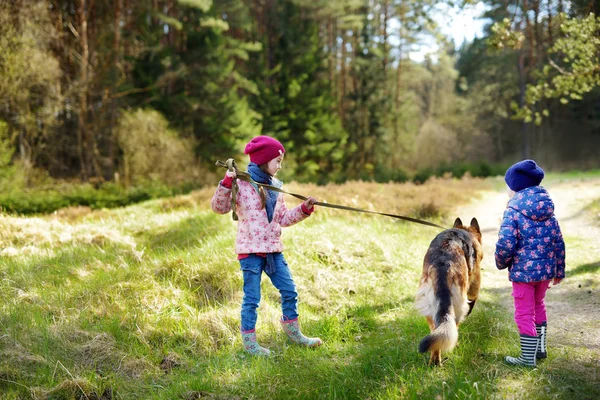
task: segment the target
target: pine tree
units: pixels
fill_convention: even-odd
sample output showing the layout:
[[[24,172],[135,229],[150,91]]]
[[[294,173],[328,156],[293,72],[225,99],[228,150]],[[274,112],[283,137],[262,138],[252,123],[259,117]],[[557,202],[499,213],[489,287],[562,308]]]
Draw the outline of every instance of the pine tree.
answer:
[[[255,16],[258,38],[263,44],[263,51],[253,55],[251,64],[257,66],[252,72],[252,78],[258,85],[259,95],[255,97],[256,110],[263,115],[263,132],[278,138],[291,150],[286,158],[287,165],[285,173],[301,180],[327,179],[340,171],[340,162],[343,155],[341,145],[346,141],[346,134],[336,113],[335,104],[328,81],[327,56],[323,49],[319,22],[309,7],[302,2],[287,0],[272,5],[260,15]]]
[[[242,75],[250,53],[257,50],[256,46],[245,41],[245,30],[249,27],[243,15],[248,13],[242,2],[232,0],[224,3],[186,1],[170,16],[161,16],[164,25],[153,35],[161,35],[165,44],[155,51],[151,50],[142,55],[136,64],[133,73],[135,85],[141,88],[146,87],[150,88],[151,97],[148,102],[148,92],[138,95],[138,105],[149,105],[164,114],[171,123],[185,136],[194,137],[199,145],[196,150],[200,159],[208,163],[237,154],[240,149],[240,143],[260,132],[261,116],[249,106],[248,95],[257,92],[256,85]]]

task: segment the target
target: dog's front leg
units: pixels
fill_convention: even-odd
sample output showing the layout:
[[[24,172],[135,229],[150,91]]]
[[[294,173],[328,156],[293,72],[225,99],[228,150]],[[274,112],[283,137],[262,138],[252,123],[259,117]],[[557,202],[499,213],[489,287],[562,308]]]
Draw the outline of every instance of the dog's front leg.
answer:
[[[479,291],[480,287],[480,274],[477,270],[474,274],[473,278],[467,292],[467,296],[469,309],[467,313],[467,317],[471,313],[478,298]]]
[[[477,298],[468,301],[469,310],[468,311],[467,316],[471,313],[477,300]]]

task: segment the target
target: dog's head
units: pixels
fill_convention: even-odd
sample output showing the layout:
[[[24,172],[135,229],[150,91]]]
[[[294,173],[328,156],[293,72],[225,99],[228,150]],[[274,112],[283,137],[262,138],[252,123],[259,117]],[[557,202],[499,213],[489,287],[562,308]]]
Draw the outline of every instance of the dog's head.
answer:
[[[473,218],[471,221],[471,225],[467,226],[463,224],[459,217],[454,220],[454,224],[453,228],[462,229],[463,229],[468,232],[470,232],[473,236],[479,243],[481,246],[481,230],[479,227],[479,222],[477,222],[477,218]]]
[[[463,225],[460,218],[456,218],[453,228],[465,230],[470,233],[473,239],[472,246],[472,251],[471,255],[473,262],[469,265],[479,268],[479,264],[483,258],[482,237],[481,231],[478,222],[476,218],[472,218],[470,226]]]
[[[460,218],[456,218],[455,222],[454,223],[453,228],[456,228],[465,230],[471,233],[477,241],[478,241],[480,245],[482,241],[482,236],[480,228],[478,222],[476,218],[472,218],[470,225],[471,226],[464,226]]]

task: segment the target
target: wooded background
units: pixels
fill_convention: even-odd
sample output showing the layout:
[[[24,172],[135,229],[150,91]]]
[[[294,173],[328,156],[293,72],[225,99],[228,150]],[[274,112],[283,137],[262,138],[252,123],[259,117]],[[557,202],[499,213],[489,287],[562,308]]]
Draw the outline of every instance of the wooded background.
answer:
[[[203,179],[204,171],[214,171],[214,160],[238,156],[249,138],[263,133],[280,139],[287,148],[285,175],[301,181],[326,182],[352,179],[403,180],[415,170],[457,163],[509,163],[523,157],[533,157],[545,167],[559,169],[598,167],[600,139],[600,19],[600,1],[526,0],[520,1],[486,0],[490,22],[482,37],[458,46],[440,33],[435,17],[441,4],[454,5],[450,1],[420,0],[4,0],[0,2],[0,168],[13,166],[26,171],[45,171],[51,176],[92,182],[117,181],[130,184],[149,179],[171,184]],[[422,62],[414,62],[408,55],[429,34],[441,47]]]

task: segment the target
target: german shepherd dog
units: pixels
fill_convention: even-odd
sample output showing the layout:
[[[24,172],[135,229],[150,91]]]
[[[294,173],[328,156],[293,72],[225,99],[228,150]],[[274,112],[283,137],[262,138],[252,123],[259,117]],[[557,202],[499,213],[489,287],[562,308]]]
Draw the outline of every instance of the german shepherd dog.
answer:
[[[416,307],[420,313],[426,317],[431,333],[422,340],[419,345],[419,353],[430,351],[431,355],[429,364],[437,365],[441,364],[441,352],[451,351],[455,346],[458,340],[458,326],[471,312],[478,297],[480,285],[480,265],[483,255],[481,243],[481,232],[477,220],[473,218],[469,226],[463,226],[462,221],[458,217],[454,223],[453,228],[443,231],[434,238],[424,258],[422,275],[416,297]]]

